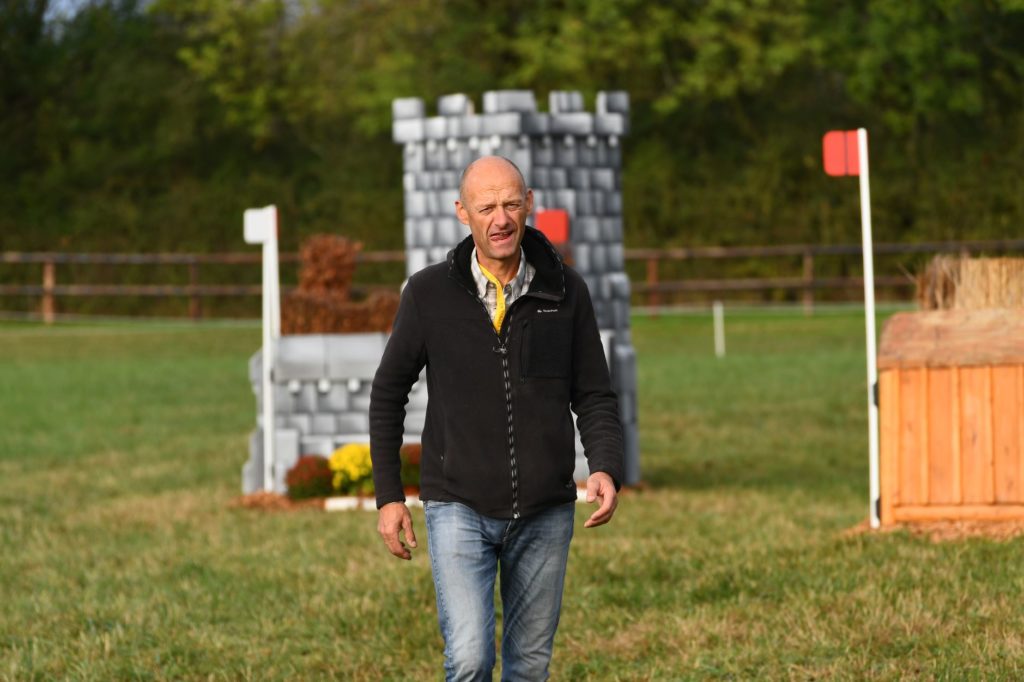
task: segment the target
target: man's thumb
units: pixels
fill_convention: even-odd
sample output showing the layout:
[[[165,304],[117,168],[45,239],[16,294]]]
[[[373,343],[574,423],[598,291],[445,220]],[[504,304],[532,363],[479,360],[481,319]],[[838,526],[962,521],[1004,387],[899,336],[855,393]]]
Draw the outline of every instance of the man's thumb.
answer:
[[[403,519],[403,527],[408,544],[412,547],[416,548],[417,543],[411,519],[411,517],[407,516]]]

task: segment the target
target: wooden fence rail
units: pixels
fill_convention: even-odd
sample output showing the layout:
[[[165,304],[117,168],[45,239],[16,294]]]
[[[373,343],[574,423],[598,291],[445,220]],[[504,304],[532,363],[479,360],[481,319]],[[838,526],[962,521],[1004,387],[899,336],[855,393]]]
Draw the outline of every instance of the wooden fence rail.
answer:
[[[863,252],[860,244],[817,245],[807,244],[786,245],[649,249],[626,249],[626,260],[642,260],[646,262],[646,277],[644,282],[633,282],[633,291],[644,296],[647,306],[657,306],[661,300],[659,294],[679,292],[709,292],[791,290],[801,291],[803,306],[808,312],[813,306],[815,289],[858,289],[863,287],[863,279],[858,277],[834,278],[815,278],[815,257],[820,256],[860,256]],[[674,281],[662,281],[659,271],[661,261],[687,261],[723,259],[791,257],[802,258],[801,277],[732,279],[690,279]],[[924,253],[963,253],[1024,251],[1024,239],[1010,240],[900,243],[875,243],[873,251],[875,255],[890,255]],[[911,287],[914,283],[906,276],[875,276],[876,286]]]
[[[0,252],[0,264],[43,264],[43,281],[41,286],[0,284],[0,296],[40,296],[40,315],[46,323],[52,323],[56,316],[56,297],[130,296],[139,297],[189,297],[189,314],[192,319],[202,319],[202,299],[209,297],[236,297],[259,296],[262,291],[261,285],[199,285],[200,265],[258,265],[261,261],[261,253],[241,252],[213,254],[169,253],[83,253],[61,252]],[[189,285],[143,285],[109,284],[56,285],[56,268],[58,264],[135,265],[186,265],[189,269]],[[359,252],[356,260],[361,263],[405,262],[405,251]],[[282,263],[294,263],[299,261],[299,253],[281,253],[279,257]],[[288,293],[292,287],[282,287],[282,293]]]
[[[259,296],[261,285],[227,285],[199,284],[201,265],[251,265],[260,263],[261,254],[250,252],[210,254],[164,253],[0,252],[0,265],[42,264],[42,284],[0,284],[0,296],[40,297],[40,315],[48,323],[55,319],[57,297],[129,296],[136,297],[185,297],[189,299],[189,313],[194,320],[202,317],[202,299],[212,297],[236,297]],[[638,248],[625,250],[625,261],[645,263],[645,279],[633,282],[633,292],[650,306],[659,306],[663,296],[681,292],[695,293],[769,291],[800,291],[805,308],[809,311],[814,304],[814,291],[826,289],[860,289],[864,285],[861,277],[815,277],[815,258],[821,256],[849,256],[862,254],[860,244],[821,245],[795,244],[790,245],[721,247],[668,248],[664,249]],[[663,262],[696,261],[722,259],[801,257],[800,276],[779,277],[664,280],[659,268]],[[124,265],[179,265],[188,267],[189,285],[87,284],[57,284],[57,266],[71,264]],[[907,243],[881,243],[873,245],[875,255],[929,253],[1024,252],[1024,239],[1011,240]],[[400,263],[405,261],[405,251],[359,252],[358,263]],[[876,276],[876,285],[888,287],[913,286],[908,276]],[[298,253],[281,253],[281,262],[298,263]]]

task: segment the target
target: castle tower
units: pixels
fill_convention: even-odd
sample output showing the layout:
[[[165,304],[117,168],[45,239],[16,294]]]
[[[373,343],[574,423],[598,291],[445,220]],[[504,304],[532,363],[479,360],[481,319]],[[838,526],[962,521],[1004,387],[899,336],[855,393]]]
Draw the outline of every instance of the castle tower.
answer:
[[[589,287],[619,403],[626,448],[626,485],[640,482],[636,387],[636,360],[629,327],[630,282],[624,270],[621,174],[621,138],[628,133],[629,96],[623,91],[598,92],[595,113],[584,111],[582,94],[577,91],[554,91],[549,94],[548,112],[539,112],[533,92],[526,89],[484,92],[482,114],[475,113],[474,102],[463,93],[439,97],[436,116],[428,116],[421,98],[405,98],[393,100],[393,140],[403,146],[405,213],[404,227],[408,275],[446,258],[448,251],[468,235],[468,229],[454,217],[461,171],[474,159],[493,154],[509,158],[519,167],[534,195],[534,211],[528,223],[546,231],[545,223],[557,224],[568,218],[568,240],[560,245]],[[577,481],[586,476],[581,444],[577,441]]]

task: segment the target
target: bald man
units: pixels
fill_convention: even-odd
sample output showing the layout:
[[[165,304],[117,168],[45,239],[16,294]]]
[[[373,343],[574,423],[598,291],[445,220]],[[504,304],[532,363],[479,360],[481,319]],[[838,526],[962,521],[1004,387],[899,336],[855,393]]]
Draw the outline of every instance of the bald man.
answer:
[[[559,615],[576,502],[574,429],[570,409],[575,413],[588,463],[587,500],[600,504],[583,525],[588,528],[602,526],[614,516],[623,468],[623,442],[617,407],[589,293],[580,275],[564,263],[548,239],[527,224],[534,198],[518,168],[506,158],[481,157],[464,170],[454,212],[471,233],[440,262],[413,275],[406,285],[387,346],[371,387],[370,430],[379,533],[394,556],[409,560],[418,544],[401,485],[399,457],[408,392],[425,366],[429,397],[422,439],[420,498],[424,501],[429,550],[448,680],[490,680],[496,660],[494,586],[499,573],[503,618],[501,646],[503,680],[546,680]]]

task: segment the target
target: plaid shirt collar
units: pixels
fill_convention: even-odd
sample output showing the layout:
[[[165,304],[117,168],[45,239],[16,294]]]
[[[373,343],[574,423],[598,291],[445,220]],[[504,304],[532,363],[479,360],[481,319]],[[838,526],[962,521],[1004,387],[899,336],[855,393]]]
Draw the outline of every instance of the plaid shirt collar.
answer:
[[[526,291],[527,291],[535,273],[535,268],[526,260],[525,253],[521,246],[520,251],[520,266],[515,276],[505,287],[505,294],[506,306],[509,306]],[[477,250],[474,246],[471,256],[471,270],[480,299],[486,303],[493,317],[497,302],[497,294],[496,287],[486,278],[481,269],[477,257]]]

